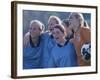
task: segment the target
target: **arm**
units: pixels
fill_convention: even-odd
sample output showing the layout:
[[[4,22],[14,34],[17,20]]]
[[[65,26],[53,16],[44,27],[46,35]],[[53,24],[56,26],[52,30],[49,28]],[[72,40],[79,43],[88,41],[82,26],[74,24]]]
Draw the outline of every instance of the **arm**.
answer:
[[[30,33],[28,32],[27,32],[24,37],[23,40],[23,47],[26,47],[29,41],[29,37]]]

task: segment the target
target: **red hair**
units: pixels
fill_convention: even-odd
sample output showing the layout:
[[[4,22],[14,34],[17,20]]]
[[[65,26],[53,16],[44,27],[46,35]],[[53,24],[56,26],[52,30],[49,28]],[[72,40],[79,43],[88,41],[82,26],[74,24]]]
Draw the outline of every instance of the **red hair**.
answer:
[[[57,25],[53,25],[55,26],[53,27],[58,29],[66,35],[66,31],[64,26],[60,24],[55,24]]]

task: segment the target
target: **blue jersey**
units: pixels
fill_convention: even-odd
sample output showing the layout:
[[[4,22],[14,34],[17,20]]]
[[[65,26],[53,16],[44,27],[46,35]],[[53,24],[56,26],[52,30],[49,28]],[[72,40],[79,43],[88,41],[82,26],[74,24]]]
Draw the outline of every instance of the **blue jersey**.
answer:
[[[48,66],[49,68],[56,67],[70,67],[77,66],[78,65],[77,61],[77,57],[75,49],[73,44],[69,42],[66,42],[66,44],[64,46],[56,45],[55,46],[52,50],[51,52],[51,56],[48,62]]]
[[[41,60],[42,58],[41,57],[43,52],[43,48],[42,45],[43,47],[43,42],[41,38],[40,41],[38,45],[36,46],[33,45],[33,47],[31,41],[29,42],[27,46],[23,49],[23,69],[28,69],[41,68]]]
[[[42,37],[44,40],[44,46],[42,58],[42,64],[43,68],[47,68],[48,64],[48,61],[50,57],[51,51],[55,44],[55,42],[53,36],[48,32],[47,32],[43,34]]]

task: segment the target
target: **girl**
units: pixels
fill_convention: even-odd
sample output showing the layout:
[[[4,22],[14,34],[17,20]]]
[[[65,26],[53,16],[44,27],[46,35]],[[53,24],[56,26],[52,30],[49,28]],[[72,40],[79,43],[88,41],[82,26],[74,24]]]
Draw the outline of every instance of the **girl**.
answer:
[[[50,57],[51,51],[55,44],[55,42],[52,34],[53,28],[55,24],[61,24],[61,20],[56,16],[50,16],[48,22],[48,30],[42,35],[42,39],[43,37],[45,39],[44,50],[43,49],[44,52],[43,53],[42,64],[44,68],[47,68],[48,66],[48,61]]]
[[[42,23],[40,21],[36,20],[32,20],[30,23],[29,32],[26,34],[29,36],[25,37],[28,39],[26,42],[24,41],[25,42],[23,50],[23,69],[28,69],[41,68],[41,58],[42,54],[43,50],[42,52],[43,48],[43,44],[44,44],[42,39],[40,35],[42,34],[43,28]]]
[[[53,48],[51,52],[51,55],[48,63],[48,67],[51,67],[49,68],[54,67],[70,67],[77,66],[77,58],[75,49],[73,44],[68,41],[70,40],[66,40],[66,32],[63,26],[62,25],[58,25],[58,24],[54,26],[53,32],[53,36],[56,43],[56,44]]]
[[[84,27],[84,19],[82,14],[80,13],[76,13],[74,12],[70,14],[69,19],[70,27],[74,32],[74,38],[71,40],[75,46],[77,53],[78,60],[78,64],[81,66],[90,66],[91,64],[90,65],[91,61],[87,62],[84,61],[81,54],[81,49],[84,43],[85,44],[89,43],[90,45],[91,42],[91,32],[89,28],[88,27]]]

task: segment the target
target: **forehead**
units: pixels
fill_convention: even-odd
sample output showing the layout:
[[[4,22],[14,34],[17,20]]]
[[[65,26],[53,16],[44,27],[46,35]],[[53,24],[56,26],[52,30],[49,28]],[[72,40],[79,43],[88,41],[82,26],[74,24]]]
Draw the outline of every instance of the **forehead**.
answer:
[[[73,18],[77,18],[75,17],[76,15],[75,14],[71,14],[69,18],[69,19]]]
[[[32,28],[33,27],[38,27],[42,26],[38,23],[35,22],[31,23],[30,27]]]
[[[53,31],[56,32],[60,32],[62,31],[58,28],[54,28]]]
[[[50,18],[49,23],[54,22],[56,22],[56,19],[54,18]]]

